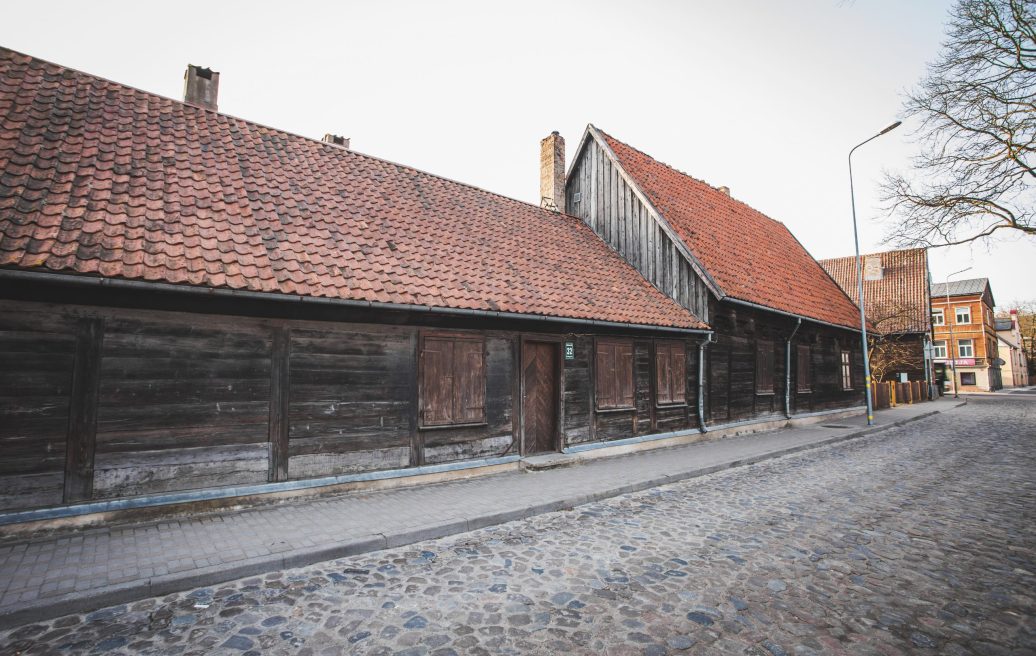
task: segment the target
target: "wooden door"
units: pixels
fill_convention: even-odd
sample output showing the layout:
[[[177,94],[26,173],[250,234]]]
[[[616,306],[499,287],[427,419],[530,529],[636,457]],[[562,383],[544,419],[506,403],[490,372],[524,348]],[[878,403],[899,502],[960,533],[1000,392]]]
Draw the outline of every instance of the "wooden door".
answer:
[[[558,343],[527,341],[523,345],[522,388],[523,389],[522,410],[525,454],[530,454],[555,451],[557,447],[559,382],[558,369]]]

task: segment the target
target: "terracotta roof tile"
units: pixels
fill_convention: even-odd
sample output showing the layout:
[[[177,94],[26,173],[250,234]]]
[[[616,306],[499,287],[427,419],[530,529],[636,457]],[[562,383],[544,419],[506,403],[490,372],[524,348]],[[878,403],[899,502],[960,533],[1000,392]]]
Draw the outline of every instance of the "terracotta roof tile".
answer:
[[[686,328],[703,328],[705,324],[655,289],[577,219],[399,165],[150,94],[0,48],[0,265],[18,268],[345,299],[510,312]]]
[[[864,298],[868,318],[878,330],[889,333],[908,332],[927,332],[930,326],[930,306],[927,255],[926,249],[905,249],[862,255],[863,260],[874,257],[880,258],[883,272],[881,280],[864,280]],[[854,301],[858,302],[858,286],[855,255],[818,261]]]
[[[797,315],[853,328],[858,326],[858,309],[783,224],[768,217],[724,192],[658,161],[601,131],[603,137],[623,167],[727,296]]]

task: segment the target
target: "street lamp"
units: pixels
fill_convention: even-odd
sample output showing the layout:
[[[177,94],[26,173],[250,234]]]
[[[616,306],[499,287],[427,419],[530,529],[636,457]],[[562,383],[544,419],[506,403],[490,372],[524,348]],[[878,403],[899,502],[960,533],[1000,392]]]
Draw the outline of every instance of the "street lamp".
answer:
[[[970,270],[974,267],[969,267],[947,275],[945,285],[945,298],[946,306],[944,312],[945,322],[949,328],[949,341],[947,347],[947,354],[950,358],[954,395],[954,399],[959,398],[958,393],[958,381],[956,369],[956,356],[954,352],[953,323],[950,321],[951,315],[949,287],[948,286],[950,277]],[[955,320],[955,316],[951,317]]]
[[[851,149],[848,158],[851,199],[856,261],[862,343],[865,374],[865,389],[867,425],[873,425],[873,408],[871,390],[871,375],[869,363],[868,342],[867,337],[862,267],[859,244],[852,173],[852,155],[855,150],[876,138],[885,134],[900,126],[902,122],[898,121]]]

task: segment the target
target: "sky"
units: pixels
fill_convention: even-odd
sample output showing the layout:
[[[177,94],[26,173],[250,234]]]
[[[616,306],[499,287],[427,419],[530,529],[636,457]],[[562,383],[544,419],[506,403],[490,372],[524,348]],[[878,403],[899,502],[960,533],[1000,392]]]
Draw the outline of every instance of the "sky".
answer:
[[[566,1],[334,2],[60,2],[38,0],[3,5],[0,45],[168,97],[182,98],[184,68],[190,63],[220,71],[219,108],[222,112],[316,139],[329,132],[351,138],[352,149],[538,204],[539,139],[557,129],[573,154],[588,122],[650,155],[715,186],[729,186],[734,197],[785,223],[815,258],[837,257],[854,253],[847,158],[851,148],[902,117],[903,98],[938,54],[951,2],[935,0]],[[930,250],[930,268],[935,281],[970,266],[954,278],[989,277],[1000,309],[1017,300],[1036,299],[1036,239],[1016,236],[989,243]],[[905,170],[917,146],[911,122],[863,147],[852,158],[862,251],[891,249],[884,241],[888,218],[877,191],[884,170]]]

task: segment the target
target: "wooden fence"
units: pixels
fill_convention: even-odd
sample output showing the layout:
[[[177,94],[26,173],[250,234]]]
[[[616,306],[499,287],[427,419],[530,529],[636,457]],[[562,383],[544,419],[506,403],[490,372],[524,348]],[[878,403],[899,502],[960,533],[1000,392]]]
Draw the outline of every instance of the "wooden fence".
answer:
[[[874,381],[871,389],[874,410],[884,409],[900,405],[928,401],[924,381],[912,381],[904,383],[896,382],[878,382]]]

